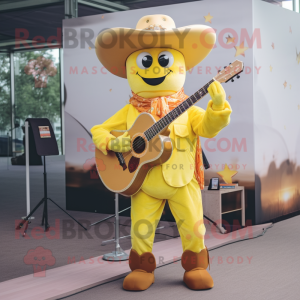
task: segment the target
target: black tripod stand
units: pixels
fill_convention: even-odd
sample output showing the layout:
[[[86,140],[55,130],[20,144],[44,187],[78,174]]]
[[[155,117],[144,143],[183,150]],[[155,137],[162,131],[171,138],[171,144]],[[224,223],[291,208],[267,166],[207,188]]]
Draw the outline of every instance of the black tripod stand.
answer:
[[[44,224],[45,228],[45,232],[48,231],[50,226],[48,222],[48,199],[76,222],[83,228],[87,230],[84,226],[73,217],[55,202],[50,198],[48,198],[47,193],[47,181],[46,164],[46,160],[44,155],[44,160],[44,196],[42,199],[34,208],[24,220],[20,222],[16,229],[21,229],[25,223],[25,228],[23,234],[24,237],[28,228],[28,225],[31,223],[29,219],[34,212],[38,209],[40,205],[44,204],[42,220],[42,227]]]

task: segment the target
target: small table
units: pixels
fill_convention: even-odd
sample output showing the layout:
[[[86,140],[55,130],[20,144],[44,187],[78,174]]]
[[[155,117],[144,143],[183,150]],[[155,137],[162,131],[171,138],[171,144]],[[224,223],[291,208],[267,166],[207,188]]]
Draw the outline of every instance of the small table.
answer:
[[[202,191],[202,198],[203,210],[204,214],[213,221],[217,223],[218,227],[223,234],[227,232],[222,225],[222,220],[227,220],[231,218],[234,219],[234,216],[239,216],[243,227],[245,226],[245,194],[243,186],[238,186],[234,189],[208,190],[207,185]],[[241,193],[231,198],[229,193],[233,193],[235,192],[239,192]]]

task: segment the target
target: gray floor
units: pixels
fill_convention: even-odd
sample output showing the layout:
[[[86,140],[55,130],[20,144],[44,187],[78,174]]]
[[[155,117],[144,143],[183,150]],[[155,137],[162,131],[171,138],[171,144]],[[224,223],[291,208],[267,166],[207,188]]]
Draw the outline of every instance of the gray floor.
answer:
[[[211,251],[209,256],[213,257],[210,270],[215,282],[215,286],[212,290],[199,292],[188,290],[182,282],[183,270],[180,263],[168,265],[155,270],[156,281],[154,285],[145,292],[127,292],[122,289],[122,279],[64,298],[68,300],[85,299],[151,299],[155,298],[174,299],[273,299],[300,299],[300,286],[299,282],[300,268],[300,230],[299,226],[300,216],[277,223],[263,236],[256,239],[233,244]],[[109,233],[109,228],[112,224],[105,224],[97,231],[93,228],[89,230],[87,234],[54,206],[49,204],[50,225],[54,225],[55,219],[59,220],[59,239],[49,239],[43,233],[41,238],[32,238],[33,230],[29,231],[30,239],[23,239],[14,229],[16,220],[25,214],[25,167],[7,167],[5,159],[0,158],[0,219],[1,249],[0,264],[1,268],[0,281],[6,280],[33,273],[32,266],[24,264],[23,259],[28,250],[41,246],[51,250],[56,259],[55,267],[68,264],[68,260],[74,257],[76,261],[103,254],[112,250],[114,245],[100,246],[102,240],[112,238],[113,234]],[[49,195],[64,207],[64,157],[49,158],[48,168],[49,188]],[[31,167],[31,202],[32,208],[40,199],[43,192],[42,167]],[[92,213],[70,212],[77,218],[86,223],[97,221],[106,215]],[[41,209],[34,214],[36,218],[29,227],[40,227]],[[130,240],[126,239],[121,242],[121,246],[125,249],[130,249]],[[162,240],[169,237],[162,235],[156,235],[156,241]],[[73,235],[67,230],[67,225],[74,226]],[[163,232],[171,235],[176,233],[173,229],[169,229]],[[127,218],[122,218],[121,223],[131,224]],[[124,235],[129,232],[129,227],[122,227]],[[251,258],[250,264],[248,258]]]
[[[1,239],[0,244],[0,264],[1,268],[0,277],[0,282],[33,273],[32,265],[26,265],[23,260],[28,251],[37,247],[41,246],[52,251],[56,261],[54,266],[47,267],[48,269],[66,265],[74,259],[78,262],[82,259],[86,259],[108,253],[114,250],[114,244],[109,244],[105,246],[101,246],[102,241],[114,238],[114,231],[113,218],[108,222],[103,223],[100,227],[89,227],[89,231],[85,231],[60,210],[51,203],[48,204],[49,212],[49,220],[50,226],[55,226],[55,221],[59,222],[58,229],[58,239],[54,239],[50,236],[47,237],[44,232],[40,233],[41,228],[42,206],[34,214],[35,218],[29,226],[27,238],[20,237],[20,231],[15,231],[15,226],[19,221],[22,216],[26,215],[26,201],[25,168],[22,166],[10,166],[7,171],[7,160],[4,158],[0,158],[0,235]],[[48,187],[49,197],[56,201],[59,205],[65,208],[65,193],[64,156],[47,158]],[[43,196],[43,166],[32,166],[30,169],[31,203],[31,209],[35,206]],[[103,214],[67,211],[81,222],[86,225],[93,223],[107,216]],[[120,217],[120,223],[128,226],[120,226],[120,236],[129,235],[130,229],[130,218],[126,217]],[[131,239],[124,239],[120,242],[122,249],[130,249],[131,245]],[[170,235],[178,235],[178,231],[174,228],[160,230],[160,232]],[[158,234],[155,241],[160,241],[170,238],[167,236]],[[162,225],[168,226],[169,222],[161,222]],[[54,231],[51,231],[51,235],[54,235]],[[37,230],[35,234],[33,230]]]
[[[247,300],[258,299],[267,300],[300,299],[300,238],[300,230],[299,226],[300,220],[299,216],[277,223],[268,230],[264,236],[254,239],[228,245],[211,251],[209,256],[213,257],[210,272],[215,282],[215,286],[212,290],[200,291],[193,291],[186,288],[182,281],[183,274],[183,270],[180,263],[168,265],[157,269],[155,272],[156,281],[148,290],[141,292],[129,292],[122,289],[122,279],[96,287],[78,294],[63,298],[67,300],[122,299],[141,299],[145,300],[150,299],[202,299],[200,300],[213,299],[231,300],[240,299]],[[239,258],[240,263],[237,263],[238,256]]]

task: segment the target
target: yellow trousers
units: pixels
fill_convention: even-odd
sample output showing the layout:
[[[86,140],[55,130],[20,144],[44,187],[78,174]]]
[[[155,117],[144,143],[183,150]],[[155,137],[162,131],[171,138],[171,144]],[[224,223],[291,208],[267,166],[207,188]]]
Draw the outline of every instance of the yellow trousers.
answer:
[[[175,219],[180,235],[182,243],[183,251],[188,250],[199,253],[205,247],[204,243],[205,227],[203,221],[203,213],[201,193],[199,185],[195,178],[185,186],[177,188],[168,185],[165,181],[162,174],[161,165],[152,169],[148,174],[140,191],[131,197],[131,219],[132,223],[131,228],[132,244],[132,248],[137,251],[139,255],[145,252],[151,252],[152,250],[156,227],[161,217],[165,205],[165,201],[167,200],[172,213]]]

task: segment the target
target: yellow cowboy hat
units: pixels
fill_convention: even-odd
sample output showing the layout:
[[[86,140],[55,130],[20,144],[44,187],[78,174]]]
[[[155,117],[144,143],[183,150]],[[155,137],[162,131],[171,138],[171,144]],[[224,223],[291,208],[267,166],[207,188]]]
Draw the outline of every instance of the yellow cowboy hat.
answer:
[[[173,19],[166,15],[149,15],[141,18],[138,22],[135,29],[127,28],[117,28],[107,29],[101,32],[97,37],[95,41],[95,48],[98,59],[108,71],[117,76],[127,78],[125,69],[126,59],[134,52],[142,49],[153,48],[171,48],[180,52],[184,55],[187,70],[191,69],[205,58],[213,48],[216,38],[215,32],[211,27],[203,25],[193,25],[177,28]]]

